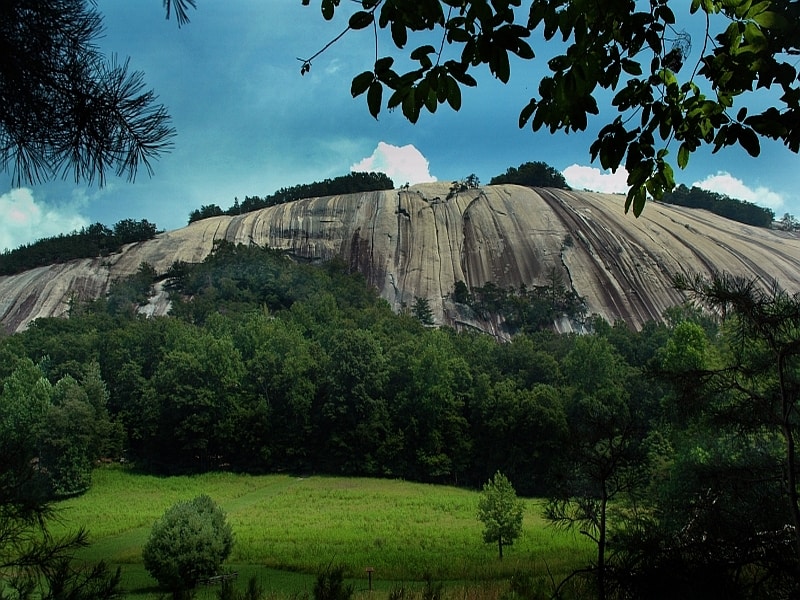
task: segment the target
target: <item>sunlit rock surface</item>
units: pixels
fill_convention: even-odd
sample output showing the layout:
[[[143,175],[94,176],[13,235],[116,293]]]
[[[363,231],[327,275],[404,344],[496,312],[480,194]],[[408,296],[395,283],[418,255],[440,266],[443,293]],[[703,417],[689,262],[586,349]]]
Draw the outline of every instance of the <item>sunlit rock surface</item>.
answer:
[[[323,260],[338,256],[360,272],[395,309],[412,305],[416,296],[427,298],[439,324],[475,326],[491,330],[491,324],[474,322],[465,310],[448,299],[459,279],[472,288],[490,281],[500,286],[546,285],[554,270],[585,299],[589,313],[597,313],[611,322],[620,319],[637,328],[682,300],[669,281],[676,272],[708,274],[715,270],[777,282],[790,293],[800,291],[800,239],[793,234],[742,225],[703,211],[649,203],[640,219],[624,213],[622,196],[505,185],[471,189],[449,197],[450,184],[434,183],[396,190],[302,200],[238,216],[209,218],[128,247],[113,256],[39,268],[14,276],[0,278],[0,318],[7,331],[23,330],[33,318],[68,314],[71,301],[102,296],[113,280],[134,273],[143,261],[164,273],[174,261],[199,262],[211,251],[214,240],[222,238],[235,243],[266,245],[304,259]],[[143,310],[152,316],[167,313],[167,295],[160,290]],[[572,328],[571,323],[557,323],[559,330]]]

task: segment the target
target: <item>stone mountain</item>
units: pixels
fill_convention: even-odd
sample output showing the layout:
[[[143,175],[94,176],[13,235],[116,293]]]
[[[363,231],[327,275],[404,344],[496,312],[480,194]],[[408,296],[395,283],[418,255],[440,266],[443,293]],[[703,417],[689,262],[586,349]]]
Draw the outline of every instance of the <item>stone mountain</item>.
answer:
[[[77,260],[0,278],[0,319],[7,332],[22,331],[33,318],[65,315],[72,299],[91,299],[105,294],[113,280],[133,274],[144,261],[163,274],[174,261],[201,262],[218,239],[279,248],[303,260],[323,260],[338,256],[361,273],[395,309],[412,305],[416,296],[428,299],[437,323],[491,327],[471,320],[450,297],[458,280],[473,288],[491,281],[500,287],[546,285],[554,273],[585,299],[588,311],[613,322],[620,318],[636,329],[648,320],[659,319],[665,309],[682,301],[670,282],[676,272],[709,274],[716,271],[776,281],[789,292],[800,292],[800,238],[795,234],[743,225],[703,211],[650,202],[639,219],[624,213],[622,196],[505,185],[469,189],[453,194],[448,183],[435,183],[394,190],[300,200],[245,214],[204,219],[178,230],[161,233],[154,239],[124,247],[121,252],[102,258]],[[144,312],[153,315],[165,314],[169,306],[164,292],[159,287]],[[567,330],[569,322],[555,325]]]

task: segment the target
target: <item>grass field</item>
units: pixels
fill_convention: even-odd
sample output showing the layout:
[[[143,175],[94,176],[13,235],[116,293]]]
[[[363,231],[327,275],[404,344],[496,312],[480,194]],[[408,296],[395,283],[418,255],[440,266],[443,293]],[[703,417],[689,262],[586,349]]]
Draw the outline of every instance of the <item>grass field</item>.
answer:
[[[591,548],[580,537],[550,528],[542,518],[539,501],[527,499],[523,533],[500,562],[495,546],[482,543],[482,526],[476,519],[478,493],[456,488],[387,480],[322,477],[299,478],[287,475],[253,476],[218,473],[195,476],[162,478],[139,474],[115,466],[95,470],[93,488],[85,495],[58,504],[60,519],[51,528],[58,534],[84,526],[89,530],[91,544],[79,557],[88,561],[104,560],[123,569],[123,585],[132,598],[156,597],[155,583],[141,565],[141,549],[154,523],[172,503],[206,493],[224,509],[235,533],[235,546],[226,567],[239,572],[241,585],[253,574],[265,588],[281,596],[299,596],[311,591],[316,573],[327,565],[343,565],[357,590],[367,590],[366,567],[373,567],[375,591],[387,591],[400,585],[416,585],[427,576],[448,586],[500,588],[514,573],[525,572],[541,578],[558,577],[588,562]],[[199,596],[214,597],[211,592]]]

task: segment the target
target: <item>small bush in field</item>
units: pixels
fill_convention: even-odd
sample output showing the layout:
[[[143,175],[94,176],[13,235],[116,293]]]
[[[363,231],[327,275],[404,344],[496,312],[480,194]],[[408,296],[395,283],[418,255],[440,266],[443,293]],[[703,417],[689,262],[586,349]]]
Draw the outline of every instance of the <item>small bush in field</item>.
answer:
[[[154,525],[149,538],[143,549],[144,566],[163,588],[171,590],[174,594],[193,588],[199,580],[216,574],[224,561],[230,554],[233,543],[233,534],[224,514],[208,495],[201,495],[189,501],[181,501],[170,507]]]
[[[329,567],[318,573],[313,591],[314,600],[351,600],[354,590],[352,585],[344,583],[344,570],[343,566]]]

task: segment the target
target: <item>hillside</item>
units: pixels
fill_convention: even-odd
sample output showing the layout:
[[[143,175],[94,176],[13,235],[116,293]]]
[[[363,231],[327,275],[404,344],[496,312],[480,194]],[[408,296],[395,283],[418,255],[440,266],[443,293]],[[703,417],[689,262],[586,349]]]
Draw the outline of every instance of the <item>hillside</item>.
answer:
[[[672,274],[719,271],[777,281],[790,292],[800,291],[800,239],[796,235],[739,224],[706,212],[650,202],[640,219],[624,213],[622,196],[503,185],[471,189],[448,198],[450,184],[437,183],[396,190],[306,199],[232,217],[220,216],[197,221],[185,228],[160,234],[153,240],[129,245],[116,255],[43,267],[0,279],[0,319],[8,332],[23,330],[33,318],[66,315],[72,300],[94,298],[104,294],[113,280],[133,274],[144,261],[163,273],[176,261],[195,262],[203,260],[217,239],[281,248],[299,259],[317,261],[339,256],[366,278],[396,310],[412,304],[416,296],[428,299],[437,323],[491,328],[449,299],[458,280],[473,288],[491,281],[500,287],[545,285],[556,274],[586,300],[587,310],[611,321],[623,319],[636,329],[682,299],[669,283]],[[146,309],[151,314],[164,314],[168,308],[165,295],[159,292]],[[570,323],[558,323],[558,328],[569,329]]]

